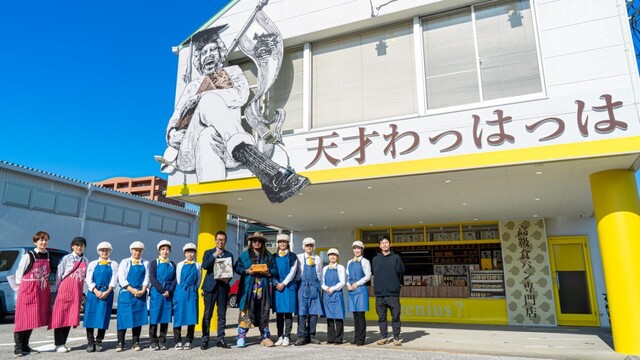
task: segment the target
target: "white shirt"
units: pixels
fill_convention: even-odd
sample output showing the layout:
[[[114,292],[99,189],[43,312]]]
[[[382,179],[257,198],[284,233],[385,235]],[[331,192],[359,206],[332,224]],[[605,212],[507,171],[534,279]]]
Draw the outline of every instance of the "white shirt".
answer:
[[[337,263],[336,266],[339,282],[331,287],[327,286],[324,281],[326,272],[330,267],[332,265],[328,265],[323,268],[322,273],[323,278],[322,285],[322,290],[325,291],[328,289],[330,289],[332,293],[341,290],[345,286],[346,282],[346,274],[345,267]]]
[[[129,285],[127,278],[130,268],[132,265],[133,258],[128,258],[121,261],[119,265],[118,272],[118,277],[119,285],[123,288]],[[145,274],[142,286],[144,287],[148,287],[150,282],[149,279],[149,262],[145,260],[141,259],[139,260],[145,268]]]
[[[292,265],[288,274],[282,282],[286,287],[291,281],[293,281],[296,276],[296,272],[297,274],[299,260],[296,260],[296,264],[295,262],[293,266]],[[278,280],[274,277],[272,280],[273,285],[275,285],[279,284]],[[279,257],[279,251],[274,254],[275,258]],[[287,249],[287,254],[285,255],[288,259],[288,255],[289,251]]]
[[[181,272],[186,260],[183,260],[176,265],[176,275],[177,283],[180,284],[181,282]],[[197,279],[196,284],[199,287],[202,275],[201,266],[201,264],[197,262],[194,262],[195,265],[197,270]]]
[[[370,261],[367,259],[361,256],[359,259],[364,273],[364,277],[361,279],[355,282],[355,285],[360,286],[365,285],[370,279],[372,274]],[[354,260],[355,259],[351,259],[348,263],[346,269],[347,280],[347,284],[352,285],[354,285],[348,282],[349,276],[349,266]]]
[[[30,257],[28,252],[23,255],[22,256],[18,265],[15,276],[15,280],[16,284],[20,284],[25,271],[30,261]],[[45,253],[48,251],[40,251],[37,247],[36,249],[35,247],[34,252],[39,253]]]
[[[87,275],[85,280],[86,286],[87,284],[88,291],[92,292],[96,285],[93,279],[93,274],[96,268],[99,264],[102,259],[98,259],[90,262],[87,268]],[[109,264],[112,270],[112,274],[111,279],[109,283],[109,287],[115,289],[118,283],[118,265],[116,262],[109,259]]]
[[[307,257],[306,253],[302,253],[297,255],[298,259],[298,270],[296,276],[296,280],[300,280],[302,278],[304,271]],[[310,255],[314,260],[315,268],[318,281],[322,282],[322,261],[320,257],[316,255]]]

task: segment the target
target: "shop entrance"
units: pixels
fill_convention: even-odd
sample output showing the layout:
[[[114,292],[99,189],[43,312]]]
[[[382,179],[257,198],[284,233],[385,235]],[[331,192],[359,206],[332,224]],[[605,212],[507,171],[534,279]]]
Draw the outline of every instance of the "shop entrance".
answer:
[[[552,273],[556,312],[558,319],[558,325],[571,326],[590,326],[599,327],[599,318],[587,241],[587,237],[560,237],[548,239]]]

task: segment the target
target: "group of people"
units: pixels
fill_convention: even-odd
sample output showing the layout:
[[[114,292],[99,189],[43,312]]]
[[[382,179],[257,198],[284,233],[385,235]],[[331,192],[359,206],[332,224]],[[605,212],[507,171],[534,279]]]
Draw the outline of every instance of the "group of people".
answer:
[[[352,344],[359,346],[365,345],[366,331],[365,312],[369,310],[369,297],[367,285],[374,273],[374,287],[381,338],[375,343],[401,345],[399,293],[405,268],[399,256],[391,251],[389,236],[382,236],[379,241],[380,253],[371,262],[363,257],[364,244],[360,241],[352,242],[353,258],[344,266],[338,263],[340,252],[332,247],[328,252],[329,264],[323,267],[321,258],[315,253],[315,240],[307,237],[302,241],[303,253],[296,255],[291,252],[289,235],[277,235],[278,251],[274,254],[267,250],[265,237],[259,232],[249,237],[247,250],[234,262],[232,254],[226,250],[226,234],[220,230],[215,236],[216,247],[204,252],[202,265],[196,262],[196,244],[188,243],[182,249],[185,259],[176,264],[168,258],[173,247],[169,241],[163,239],[157,244],[158,258],[150,262],[141,258],[146,246],[138,240],[129,245],[131,256],[118,263],[110,259],[112,247],[108,241],[97,245],[98,259],[89,263],[84,254],[87,240],[78,236],[71,241],[71,253],[62,258],[58,266],[55,287],[59,290],[52,309],[49,277],[48,233],[39,230],[33,237],[35,248],[21,258],[15,278],[19,287],[17,296],[14,335],[16,357],[38,352],[28,345],[32,329],[44,326],[54,330],[55,352],[69,352],[66,343],[70,329],[80,325],[80,307],[84,283],[88,288],[84,316],[87,339],[86,352],[102,352],[105,333],[109,326],[115,291],[119,285],[116,352],[124,351],[127,328],[132,332],[132,350],[141,351],[140,340],[141,327],[148,324],[152,350],[166,350],[168,325],[173,321],[174,348],[181,350],[193,348],[195,326],[199,319],[198,311],[199,287],[204,301],[201,350],[209,349],[211,320],[217,304],[217,335],[214,346],[227,349],[231,347],[225,340],[226,314],[230,277],[221,277],[214,265],[219,258],[229,261],[240,278],[237,299],[239,311],[236,347],[246,347],[246,337],[250,328],[257,327],[260,332],[261,345],[268,347],[293,345],[320,344],[316,336],[317,319],[323,315],[327,320],[327,344],[342,344],[344,340],[345,303],[342,289],[346,286],[348,293],[346,310],[353,313],[355,334]],[[276,314],[277,342],[272,341],[268,323],[271,312]],[[291,336],[294,313],[298,319],[297,339],[292,343]],[[388,337],[387,310],[391,312],[393,337]],[[182,339],[182,325],[187,327],[186,338]]]

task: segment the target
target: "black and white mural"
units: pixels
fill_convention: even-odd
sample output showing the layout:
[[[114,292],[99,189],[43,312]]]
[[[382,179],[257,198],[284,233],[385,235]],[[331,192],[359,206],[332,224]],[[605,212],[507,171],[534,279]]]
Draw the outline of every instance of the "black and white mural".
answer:
[[[190,40],[190,63],[192,67],[184,77],[188,83],[177,103],[166,130],[167,147],[162,157],[156,157],[162,165],[162,172],[173,174],[180,172],[184,174],[195,174],[198,183],[221,180],[225,180],[228,170],[244,167],[252,172],[260,181],[265,194],[272,203],[280,203],[299,191],[310,182],[307,178],[297,174],[289,164],[278,164],[271,159],[276,145],[285,152],[281,130],[285,115],[284,110],[279,109],[273,119],[264,118],[259,107],[259,101],[275,81],[282,63],[283,51],[283,39],[278,29],[262,10],[267,1],[261,0],[233,43],[228,49],[219,35],[226,29],[226,25],[209,28],[194,34]],[[258,82],[255,97],[248,103],[250,91],[247,79],[239,66],[225,66],[227,55],[237,47],[257,64]],[[245,119],[257,135],[257,139],[243,128],[241,120],[243,106]]]

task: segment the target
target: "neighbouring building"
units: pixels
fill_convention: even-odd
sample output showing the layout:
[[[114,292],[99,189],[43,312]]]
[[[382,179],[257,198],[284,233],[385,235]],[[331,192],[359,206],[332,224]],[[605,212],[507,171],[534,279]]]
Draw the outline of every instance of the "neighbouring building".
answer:
[[[108,189],[111,189],[139,196],[156,201],[157,201],[182,207],[186,206],[184,202],[168,198],[166,196],[167,180],[154,176],[132,178],[126,177],[116,177],[93,183]]]
[[[201,205],[199,246],[210,247],[210,230],[226,220],[227,212],[294,231],[296,243],[308,236],[315,238],[320,253],[331,247],[339,248],[343,265],[350,256],[352,240],[365,242],[365,257],[375,256],[380,234],[391,233],[393,249],[403,258],[407,269],[401,296],[403,321],[552,326],[612,326],[616,352],[640,355],[640,241],[640,205],[634,173],[640,165],[640,82],[624,0],[529,0],[433,0],[277,1],[256,9],[258,1],[234,0],[173,50],[178,56],[176,110],[167,129],[168,147],[162,162],[169,175],[168,197]],[[208,56],[222,44],[207,45],[216,32],[231,52],[223,69],[234,81],[210,71],[216,63]],[[224,110],[224,115],[240,124],[231,138],[208,112],[208,106]],[[281,190],[282,178],[296,186],[286,200],[273,194]],[[202,147],[196,142],[197,128],[219,147]],[[223,104],[232,86],[245,96]],[[279,68],[277,79],[265,90],[265,77]],[[293,169],[310,184],[291,177]],[[372,305],[367,319],[377,319]],[[199,103],[185,101],[196,93]],[[197,86],[209,76],[210,86]],[[221,170],[212,175],[203,166]]]

